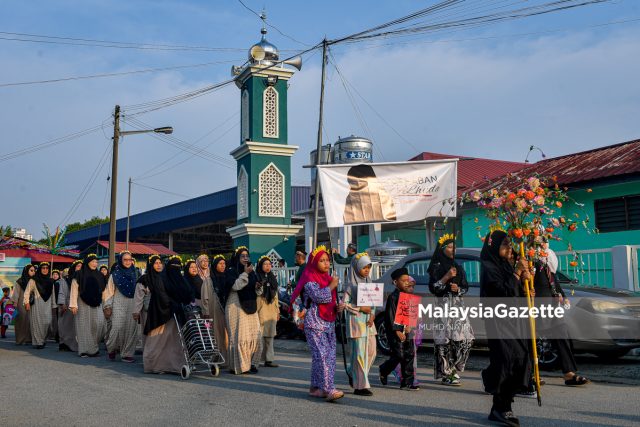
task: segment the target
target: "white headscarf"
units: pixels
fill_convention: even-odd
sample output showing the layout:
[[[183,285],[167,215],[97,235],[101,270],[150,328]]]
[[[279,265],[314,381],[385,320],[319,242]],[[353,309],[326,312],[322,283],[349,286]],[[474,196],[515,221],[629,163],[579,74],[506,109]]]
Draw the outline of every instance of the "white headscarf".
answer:
[[[554,251],[549,248],[546,249],[547,255],[547,262],[546,260],[547,266],[548,266],[551,273],[555,274],[557,271],[559,263],[557,256]]]

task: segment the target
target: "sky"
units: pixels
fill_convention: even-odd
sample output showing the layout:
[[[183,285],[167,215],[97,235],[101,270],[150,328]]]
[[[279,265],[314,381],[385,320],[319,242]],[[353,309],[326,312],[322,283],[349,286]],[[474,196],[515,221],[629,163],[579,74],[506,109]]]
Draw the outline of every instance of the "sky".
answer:
[[[129,118],[127,106],[175,96],[230,79],[230,66],[244,64],[249,47],[260,39],[260,19],[236,0],[202,1],[173,0],[85,1],[4,0],[0,23],[0,156],[94,127],[93,133],[0,163],[0,224],[26,228],[39,239],[44,222],[52,227],[107,214],[113,108],[117,104],[123,106],[122,130],[173,126],[173,145],[150,135],[126,136],[119,149],[118,217],[126,216],[127,180],[133,178],[132,214],[235,186],[235,163],[229,154],[239,143],[239,90],[232,84],[187,102]],[[375,161],[403,161],[425,151],[523,162],[531,144],[541,148],[548,158],[640,138],[640,84],[640,1],[618,0],[586,7],[477,28],[332,46],[325,95],[324,143],[353,134],[373,140]],[[435,1],[326,1],[319,2],[242,0],[251,10],[266,10],[271,26],[267,38],[287,57],[321,41],[351,34],[432,5]],[[293,184],[309,183],[309,152],[316,146],[321,58],[317,50],[304,55],[303,68],[289,80],[289,143],[300,147],[293,159]],[[45,39],[69,44],[23,42],[14,39],[33,39],[17,33],[155,45],[148,49],[76,46],[72,40]],[[519,2],[515,0],[469,0],[458,8],[424,19],[443,20]],[[199,64],[203,66],[109,77],[12,86],[6,84]],[[202,50],[156,49],[157,45],[223,48]],[[197,156],[175,146],[194,144]]]

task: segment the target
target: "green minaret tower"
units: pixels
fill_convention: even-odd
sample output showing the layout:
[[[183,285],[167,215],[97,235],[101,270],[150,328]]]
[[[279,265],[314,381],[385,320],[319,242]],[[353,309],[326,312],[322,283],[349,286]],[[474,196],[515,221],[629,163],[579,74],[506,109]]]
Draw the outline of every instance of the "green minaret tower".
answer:
[[[303,227],[291,225],[291,157],[299,147],[288,144],[287,101],[288,82],[295,71],[287,66],[280,60],[277,48],[266,40],[266,28],[262,27],[262,40],[250,48],[248,63],[242,67],[233,67],[232,71],[235,76],[235,82],[241,92],[241,131],[240,146],[230,153],[237,162],[237,225],[228,229],[236,247],[242,245],[249,247],[252,259],[256,261],[259,256],[267,254],[273,259],[283,258],[290,264],[295,250],[295,234]],[[299,68],[300,62],[288,61]]]

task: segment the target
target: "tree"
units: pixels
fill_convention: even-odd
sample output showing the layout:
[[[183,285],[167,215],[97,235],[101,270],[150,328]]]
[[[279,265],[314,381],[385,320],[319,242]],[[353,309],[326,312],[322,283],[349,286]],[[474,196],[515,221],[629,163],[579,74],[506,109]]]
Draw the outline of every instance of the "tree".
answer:
[[[81,230],[87,228],[102,224],[109,223],[109,217],[102,218],[95,216],[90,219],[83,222],[76,222],[68,224],[66,228],[66,233],[69,233]]]
[[[0,237],[13,237],[14,234],[11,225],[6,225],[8,226],[0,226]]]

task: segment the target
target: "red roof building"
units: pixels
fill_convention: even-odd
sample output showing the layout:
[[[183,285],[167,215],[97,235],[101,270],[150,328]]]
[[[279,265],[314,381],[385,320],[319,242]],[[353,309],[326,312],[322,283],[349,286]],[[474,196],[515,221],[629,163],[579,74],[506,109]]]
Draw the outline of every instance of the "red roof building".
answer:
[[[428,152],[424,152],[410,159],[410,161],[435,160],[458,158],[458,192],[461,193],[469,188],[492,179],[502,176],[508,173],[517,171],[527,167],[526,163],[515,162],[463,156],[458,156],[446,154]]]
[[[71,257],[58,255],[52,255],[48,253],[44,253],[33,250],[27,249],[2,249],[0,252],[4,253],[6,258],[30,258],[32,263],[48,262],[61,263],[71,263],[76,259]]]
[[[145,243],[138,243],[130,242],[128,245],[128,250],[135,255],[150,255],[157,254],[163,256],[170,256],[178,254],[161,244]],[[116,242],[115,253],[123,252],[126,248],[126,242]],[[109,249],[109,241],[98,240],[97,243],[101,248]]]

